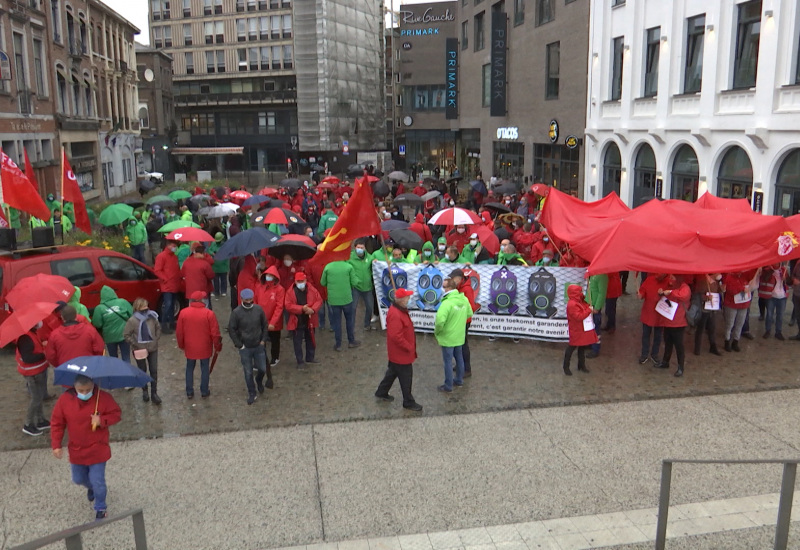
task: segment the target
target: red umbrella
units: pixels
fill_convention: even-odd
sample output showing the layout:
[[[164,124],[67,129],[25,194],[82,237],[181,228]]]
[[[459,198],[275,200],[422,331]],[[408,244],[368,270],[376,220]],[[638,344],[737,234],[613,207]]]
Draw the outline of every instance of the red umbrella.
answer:
[[[326,183],[337,184],[341,182],[341,181],[338,177],[334,176],[327,176],[324,178],[322,178],[321,183]]]
[[[535,194],[543,197],[549,195],[551,187],[547,185],[542,183],[536,183],[531,186],[531,191]]]
[[[6,300],[13,309],[20,309],[32,302],[49,302],[54,304],[59,301],[68,301],[75,291],[73,284],[64,276],[44,274],[40,273],[20,280],[7,295]]]
[[[316,186],[317,189],[334,189],[336,188],[336,184],[340,182],[337,181],[335,182],[323,182]]]
[[[464,225],[483,224],[483,220],[479,217],[473,211],[455,207],[442,210],[435,214],[428,223],[432,225]]]
[[[242,207],[243,202],[252,196],[249,192],[242,190],[237,190],[230,193],[230,197],[231,201]]]
[[[167,240],[190,242],[196,241],[203,242],[214,242],[214,237],[207,232],[199,228],[187,227],[177,229],[169,233],[166,237]]]
[[[494,232],[489,227],[484,225],[481,225],[470,229],[475,233],[477,233],[481,246],[488,251],[490,255],[494,256],[500,251],[500,243],[498,238]]]
[[[273,197],[271,196],[277,196],[278,194],[278,190],[274,188],[266,187],[261,189],[258,193],[260,195]]]
[[[306,260],[312,258],[316,252],[316,243],[311,239],[303,235],[287,234],[282,236],[276,244],[268,250],[268,253],[274,257],[282,259],[285,254],[289,254],[296,260]]]
[[[287,225],[303,222],[304,220],[293,211],[283,208],[269,208],[255,214],[253,219],[254,223],[274,224]]]
[[[43,320],[51,314],[56,307],[55,302],[29,302],[13,312],[0,326],[0,348],[5,346],[27,332],[39,322]]]

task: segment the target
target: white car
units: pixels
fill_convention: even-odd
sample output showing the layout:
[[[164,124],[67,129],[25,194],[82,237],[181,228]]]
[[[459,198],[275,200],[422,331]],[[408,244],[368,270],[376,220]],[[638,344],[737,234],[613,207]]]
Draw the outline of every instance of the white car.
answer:
[[[144,171],[144,178],[148,179],[157,184],[164,184],[164,177],[163,173],[157,172],[150,172]]]

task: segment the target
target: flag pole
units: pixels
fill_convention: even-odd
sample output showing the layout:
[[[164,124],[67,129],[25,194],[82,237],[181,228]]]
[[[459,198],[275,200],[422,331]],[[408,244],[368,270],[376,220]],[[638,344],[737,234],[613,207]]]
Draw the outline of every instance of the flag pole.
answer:
[[[2,212],[6,219],[9,228],[11,228],[11,223],[9,207],[5,203],[3,192],[2,181],[2,169],[0,169],[0,205],[2,205]],[[2,157],[3,153],[0,147],[0,157]]]
[[[391,282],[394,291],[396,292],[397,288],[395,280],[391,269],[392,265],[391,258],[389,254],[387,253],[385,241],[383,234],[383,231],[380,231],[379,234],[381,244],[384,255],[387,261],[388,272]],[[376,211],[376,216],[378,216],[379,225],[380,227],[380,218]]]
[[[63,213],[64,191],[64,169],[65,149],[62,143],[61,151],[62,149],[61,162],[61,173],[60,190],[62,206],[62,215]]]

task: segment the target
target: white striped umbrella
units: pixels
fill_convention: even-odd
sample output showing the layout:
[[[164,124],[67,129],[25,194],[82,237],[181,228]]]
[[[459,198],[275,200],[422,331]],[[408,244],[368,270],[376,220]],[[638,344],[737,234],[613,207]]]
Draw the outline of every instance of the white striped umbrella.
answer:
[[[432,225],[449,225],[447,226],[482,224],[483,220],[472,211],[457,207],[453,207],[440,211],[434,215],[428,223]]]

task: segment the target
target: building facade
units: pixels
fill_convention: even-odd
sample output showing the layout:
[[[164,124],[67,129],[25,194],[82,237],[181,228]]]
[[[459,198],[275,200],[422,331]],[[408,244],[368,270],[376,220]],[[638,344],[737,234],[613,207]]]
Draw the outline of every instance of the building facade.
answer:
[[[174,103],[172,73],[172,59],[166,52],[135,43],[138,84],[138,116],[142,154],[138,157],[137,174],[142,175],[146,172],[161,172],[168,181],[174,178],[170,154],[176,144],[177,128],[174,113]]]
[[[402,87],[396,93],[397,117],[403,131],[404,137],[406,167],[410,170],[411,165],[431,173],[438,166],[444,173],[449,173],[455,165],[456,134],[450,126],[457,115],[457,110],[447,110],[448,98],[447,74],[448,70],[448,46],[457,53],[456,17],[457,1],[422,4],[401,5],[399,13],[399,31],[394,46],[395,70]],[[457,58],[451,66],[457,68]]]
[[[491,176],[523,183],[543,182],[574,195],[580,195],[584,178],[583,174],[585,113],[588,64],[587,51],[589,39],[589,0],[459,0],[457,18],[459,49],[458,121],[451,126],[458,131],[456,157],[463,173],[470,178],[480,173],[487,179]]]
[[[589,93],[587,100],[586,200],[595,200],[615,190],[632,207],[654,197],[694,200],[706,190],[720,197],[749,199],[757,209],[769,214],[790,215],[800,212],[800,56],[800,9],[796,0],[713,0],[706,2],[679,0],[667,3],[649,0],[624,2],[592,0]]]

